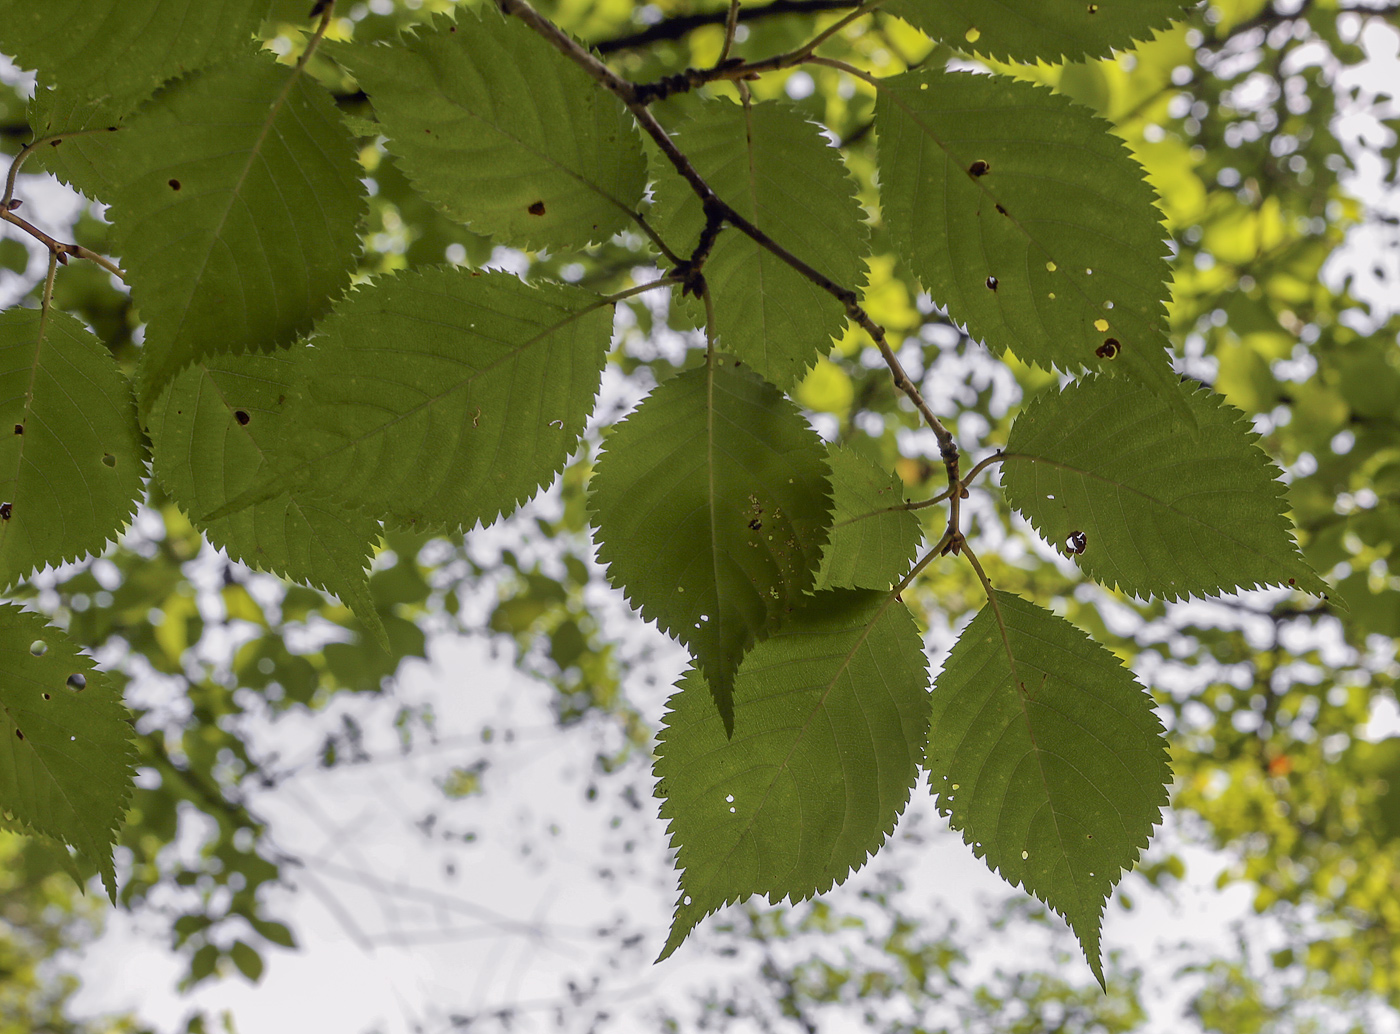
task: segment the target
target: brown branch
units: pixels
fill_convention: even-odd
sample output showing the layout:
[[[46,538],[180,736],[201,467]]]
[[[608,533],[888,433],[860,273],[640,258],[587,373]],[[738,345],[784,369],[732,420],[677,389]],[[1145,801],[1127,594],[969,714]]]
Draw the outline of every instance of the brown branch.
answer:
[[[728,9],[710,12],[678,16],[664,20],[634,33],[593,44],[594,50],[604,54],[640,47],[656,42],[679,39],[698,28],[725,24],[729,14]],[[761,7],[741,9],[736,17],[739,23],[761,20],[787,14],[809,14],[832,10],[845,10],[858,5],[850,0],[775,0]]]

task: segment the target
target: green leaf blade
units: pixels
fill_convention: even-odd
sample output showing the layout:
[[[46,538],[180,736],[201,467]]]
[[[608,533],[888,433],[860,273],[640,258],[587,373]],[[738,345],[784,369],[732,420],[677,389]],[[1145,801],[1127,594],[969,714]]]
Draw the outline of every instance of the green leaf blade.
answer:
[[[997,59],[1029,63],[1106,57],[1115,49],[1129,49],[1182,16],[1187,5],[1177,0],[1042,0],[1007,0],[991,5],[971,0],[896,0],[887,9],[954,48],[974,51]]]
[[[559,473],[578,442],[598,389],[612,327],[611,306],[581,289],[555,284],[527,285],[508,273],[439,268],[403,274],[349,294],[320,325],[303,360],[284,444],[249,490],[204,518],[208,522],[300,486],[407,529],[467,529],[513,511]]]
[[[370,592],[366,570],[379,529],[377,521],[334,500],[301,493],[285,493],[207,525],[196,518],[222,506],[249,487],[287,432],[285,406],[299,371],[294,352],[213,357],[184,370],[167,389],[152,411],[153,467],[157,478],[210,542],[237,561],[338,595],[377,636],[384,633]]]
[[[109,185],[114,241],[148,330],[139,367],[143,413],[180,369],[208,355],[270,349],[302,335],[347,285],[356,252],[363,197],[354,145],[326,91],[313,81],[266,58],[249,56],[178,81],[165,89],[118,133],[92,138]]]
[[[1134,865],[1160,818],[1170,777],[1165,738],[1149,696],[1114,656],[1067,621],[1012,594],[994,590],[990,601],[964,630],[935,682],[926,768],[940,810],[993,871],[1046,902],[1069,921],[1099,982],[1103,982],[1099,938],[1104,906],[1122,871]]]
[[[914,72],[882,80],[877,107],[882,204],[894,243],[936,302],[998,354],[1007,350],[1046,369],[1121,368],[1164,390],[1174,379],[1164,350],[1169,269],[1156,196],[1140,168],[1106,122],[1048,90],[1004,77],[962,73]]]
[[[128,714],[115,687],[62,634],[39,616],[9,604],[0,604],[0,777],[0,806],[24,828],[69,844],[95,864],[114,903],[116,886],[112,847],[130,796],[136,761]]]
[[[660,385],[612,434],[593,474],[590,502],[609,579],[650,620],[692,650],[728,726],[732,719],[730,696],[734,674],[745,651],[774,627],[813,585],[815,572],[828,535],[830,493],[824,449],[795,406],[766,381],[716,359],[712,365],[683,373]]]
[[[817,589],[844,587],[886,589],[899,580],[908,570],[922,538],[922,529],[914,512],[901,506],[905,502],[902,482],[891,472],[882,469],[847,446],[828,448],[833,493],[832,531],[816,581]]]
[[[463,13],[459,22],[423,30],[400,46],[334,46],[326,48],[367,91],[394,152],[416,189],[449,216],[515,246],[579,248],[628,227],[646,186],[645,162],[637,133],[625,108],[580,69],[524,25],[491,12],[480,18]]]
[[[885,842],[909,798],[926,738],[929,708],[928,673],[919,633],[907,609],[884,592],[836,590],[817,594],[778,631],[747,655],[735,685],[735,725],[732,739],[712,707],[701,675],[692,669],[669,702],[655,765],[662,808],[681,869],[681,894],[662,959],[672,954],[701,920],[724,904],[757,894],[801,900],[840,884]]]
[[[1180,403],[1120,379],[1090,376],[1057,392],[1046,392],[1031,402],[1017,419],[1008,439],[1002,479],[1008,500],[1052,546],[1073,557],[1086,573],[1105,585],[1145,599],[1153,595],[1173,600],[1272,585],[1293,586],[1326,598],[1330,590],[1307,565],[1290,534],[1285,487],[1243,415],[1206,390],[1176,389],[1195,424],[1178,418]]]
[[[676,142],[711,187],[740,213],[806,263],[838,284],[852,285],[859,281],[868,233],[854,187],[837,152],[813,125],[786,103],[757,103],[745,106],[718,100],[705,103],[696,117],[678,127]],[[845,317],[841,307],[825,292],[747,236],[731,228],[721,232],[703,269],[715,305],[715,331],[722,347],[756,369],[763,376],[784,390],[799,379],[842,331]],[[661,236],[689,255],[706,223],[702,206],[688,186],[672,174],[658,177],[656,225]]]
[[[101,550],[131,519],[141,495],[146,456],[129,384],[106,348],[73,316],[60,312],[13,308],[0,314],[0,494],[0,588],[7,587],[45,565],[57,565]]]

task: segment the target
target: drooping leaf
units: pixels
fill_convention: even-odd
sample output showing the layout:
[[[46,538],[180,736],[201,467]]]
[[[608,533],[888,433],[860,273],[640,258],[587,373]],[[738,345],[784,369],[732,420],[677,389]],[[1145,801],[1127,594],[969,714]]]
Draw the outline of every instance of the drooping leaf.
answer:
[[[182,79],[161,91],[121,132],[85,138],[107,178],[114,243],[147,328],[140,366],[143,414],[164,385],[185,366],[208,355],[270,349],[304,333],[346,285],[358,246],[358,224],[364,201],[354,147],[327,92],[314,81],[263,56],[249,56]]]
[[[269,453],[287,432],[286,408],[299,368],[295,360],[298,351],[211,357],[178,374],[151,412],[154,473],[211,544],[226,551],[231,558],[289,579],[313,585],[339,596],[376,635],[384,634],[369,588],[366,569],[380,528],[375,520],[337,501],[303,492],[285,493],[206,525],[197,520],[240,494],[254,482]]]
[[[0,313],[0,485],[0,589],[46,565],[54,565],[100,551],[132,517],[142,490],[145,454],[129,385],[109,352],[76,318],[63,312],[16,308]]]
[[[751,645],[765,636],[811,588],[828,532],[831,495],[824,450],[818,437],[787,398],[755,375],[717,357],[711,363],[663,382],[612,434],[593,474],[591,502],[600,545],[598,558],[608,566],[608,576],[640,612],[689,648],[711,688],[725,728],[732,728],[731,688],[739,661]]]
[[[853,185],[835,148],[822,136],[821,129],[785,103],[736,104],[717,99],[704,104],[697,116],[676,129],[676,143],[719,196],[793,254],[838,284],[853,286],[860,278],[867,233]],[[783,389],[799,379],[840,333],[846,317],[840,305],[816,285],[741,232],[728,228],[720,234],[703,269],[714,303],[719,344]],[[658,232],[685,256],[692,252],[706,223],[701,203],[686,183],[668,171],[656,182]]]
[[[1207,390],[1180,389],[1197,426],[1180,420],[1173,402],[1123,379],[1089,376],[1063,390],[1042,392],[1018,417],[1008,438],[1003,477],[1007,500],[1030,520],[1038,532],[1099,582],[1145,599],[1152,594],[1172,600],[1271,585],[1292,585],[1325,597],[1329,590],[1303,559],[1290,533],[1285,489],[1244,415]]]
[[[881,80],[877,109],[882,206],[893,241],[935,300],[998,354],[1006,350],[1045,368],[1121,367],[1163,390],[1174,381],[1164,349],[1168,269],[1164,230],[1144,173],[1106,122],[1049,90],[1010,78],[957,72],[920,71]]]
[[[580,247],[628,227],[646,186],[645,162],[637,133],[625,108],[572,62],[520,22],[489,12],[482,18],[464,12],[457,22],[425,28],[399,46],[340,45],[328,48],[368,93],[394,153],[417,190],[450,216],[502,241],[522,247]]]
[[[699,921],[722,905],[756,894],[799,901],[841,883],[884,843],[908,800],[928,731],[928,673],[920,636],[908,610],[886,592],[835,590],[818,593],[745,658],[734,687],[735,725],[732,739],[711,704],[702,676],[692,669],[669,702],[654,764],[662,806],[681,870],[681,893],[662,959],[676,950]]]
[[[902,507],[904,496],[902,482],[891,472],[884,470],[849,447],[829,447],[833,501],[831,533],[816,580],[816,588],[857,587],[884,589],[895,583],[908,571],[923,534],[915,513]]]
[[[886,9],[949,45],[999,59],[1030,63],[1041,61],[1055,63],[1107,56],[1114,49],[1130,49],[1136,42],[1151,39],[1154,30],[1166,28],[1172,20],[1182,17],[1186,5],[1179,0],[1006,0],[992,5],[971,0],[895,0]]]
[[[129,716],[114,688],[57,628],[9,603],[0,606],[0,805],[20,826],[71,845],[95,864],[114,903],[116,890],[112,846],[130,796],[135,759]]]
[[[278,452],[247,491],[202,519],[211,522],[288,490],[320,492],[397,526],[422,530],[467,529],[513,511],[562,470],[581,435],[597,391],[611,330],[611,305],[578,288],[554,284],[527,285],[508,273],[436,268],[401,275],[352,292],[320,323],[302,362],[296,398],[288,402],[290,424]]]
[[[1103,983],[1099,941],[1103,911],[1109,893],[1144,848],[1167,800],[1166,785],[1170,778],[1165,739],[1148,694],[1112,654],[1062,618],[1007,592],[995,591],[988,603],[963,631],[935,681],[927,762],[930,784],[940,810],[991,869],[1047,903],[1069,921],[1098,980]]]

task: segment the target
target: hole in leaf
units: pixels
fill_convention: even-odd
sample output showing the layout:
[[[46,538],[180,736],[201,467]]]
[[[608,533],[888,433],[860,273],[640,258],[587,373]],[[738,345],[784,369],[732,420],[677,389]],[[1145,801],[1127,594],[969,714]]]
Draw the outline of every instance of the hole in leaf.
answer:
[[[107,453],[102,456],[102,463],[109,467],[115,467],[116,463],[116,459],[114,455]]]
[[[1104,308],[1107,310],[1112,310],[1114,307],[1114,303],[1111,301],[1104,301]]]
[[[729,808],[729,812],[732,814],[736,813],[736,808],[732,806]]]
[[[689,905],[692,903],[692,899],[690,895],[685,895],[683,899],[683,905]]]
[[[83,691],[86,687],[86,677],[81,673],[73,673],[66,679],[66,685],[72,690],[76,692]]]
[[[1028,859],[1028,851],[1023,851],[1021,855],[1022,859],[1024,860]]]
[[[1087,10],[1090,15],[1096,14],[1099,10],[1099,6],[1092,3],[1088,5]]]
[[[1079,529],[1071,532],[1066,542],[1066,548],[1069,553],[1073,555],[1079,555],[1083,554],[1087,546],[1087,534]]]
[[[168,181],[168,184],[172,190],[179,191],[182,185],[178,179],[172,178]]]
[[[1094,324],[1095,329],[1102,333],[1107,331],[1109,329],[1109,325],[1107,321],[1101,318],[1096,320]]]
[[[14,433],[17,435],[24,435],[24,424],[15,424],[14,427]]]
[[[965,34],[965,40],[970,43],[976,43],[980,37],[980,30],[975,27],[972,27],[967,30]]]
[[[51,695],[47,692],[41,693],[42,699],[47,700],[51,700]]]
[[[250,417],[248,413],[240,409],[235,411],[234,415],[236,420],[240,425],[245,426],[250,422]]]
[[[995,292],[998,288],[999,282],[995,276],[988,276],[985,282],[985,286],[990,290]]]
[[[45,655],[48,649],[47,643],[42,640],[36,640],[29,646],[29,652],[36,657],[41,657]]]
[[[990,172],[990,164],[984,160],[979,160],[974,161],[968,168],[968,174],[976,179]]]
[[[1094,272],[1092,268],[1086,268],[1085,272],[1087,276],[1088,275],[1093,275],[1093,271]]]
[[[528,206],[528,213],[535,216],[542,216],[546,214],[546,208],[543,200],[538,200]]]
[[[731,802],[732,803],[735,799],[733,794],[728,794],[725,798],[727,802]]]
[[[1118,356],[1121,350],[1121,343],[1115,338],[1110,337],[1106,339],[1102,345],[1096,351],[1096,355],[1101,358],[1113,360]]]
[[[1051,261],[1046,261],[1046,268],[1048,272],[1054,272],[1057,270],[1057,266],[1055,262]]]

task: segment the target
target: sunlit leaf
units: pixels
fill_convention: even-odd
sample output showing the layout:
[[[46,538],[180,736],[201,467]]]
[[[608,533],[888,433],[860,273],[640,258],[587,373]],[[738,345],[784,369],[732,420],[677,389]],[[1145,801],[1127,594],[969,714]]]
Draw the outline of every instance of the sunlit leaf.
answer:
[[[608,577],[647,618],[688,646],[705,676],[727,727],[733,716],[730,696],[734,673],[744,652],[788,613],[811,587],[828,531],[831,496],[823,447],[794,405],[764,380],[719,359],[664,382],[613,433],[593,475],[591,503],[600,542],[599,559],[608,566]]]
[[[0,587],[8,586],[44,565],[55,565],[101,551],[132,517],[142,490],[146,459],[130,388],[108,350],[75,318],[62,312],[15,308],[0,314],[0,486]]]
[[[732,739],[712,705],[702,677],[692,669],[670,701],[659,740],[654,772],[681,874],[681,894],[662,958],[669,956],[703,918],[721,906],[757,894],[799,901],[839,885],[885,842],[909,798],[928,730],[928,671],[919,634],[907,609],[886,592],[837,590],[818,593],[777,632],[747,655],[734,685],[735,722]]]
[[[938,807],[987,865],[1014,886],[1022,886],[1068,919],[1098,980],[1103,983],[1099,941],[1103,911],[1110,891],[1142,853],[1167,801],[1166,784],[1170,778],[1165,739],[1148,695],[1116,658],[1068,622],[1010,593],[998,591],[962,633],[935,681],[927,769]]]
[[[0,807],[21,826],[73,846],[97,866],[109,895],[115,903],[116,886],[112,847],[131,792],[135,752],[130,742],[129,716],[112,686],[57,628],[47,625],[42,617],[10,604],[0,604],[0,801]]]

